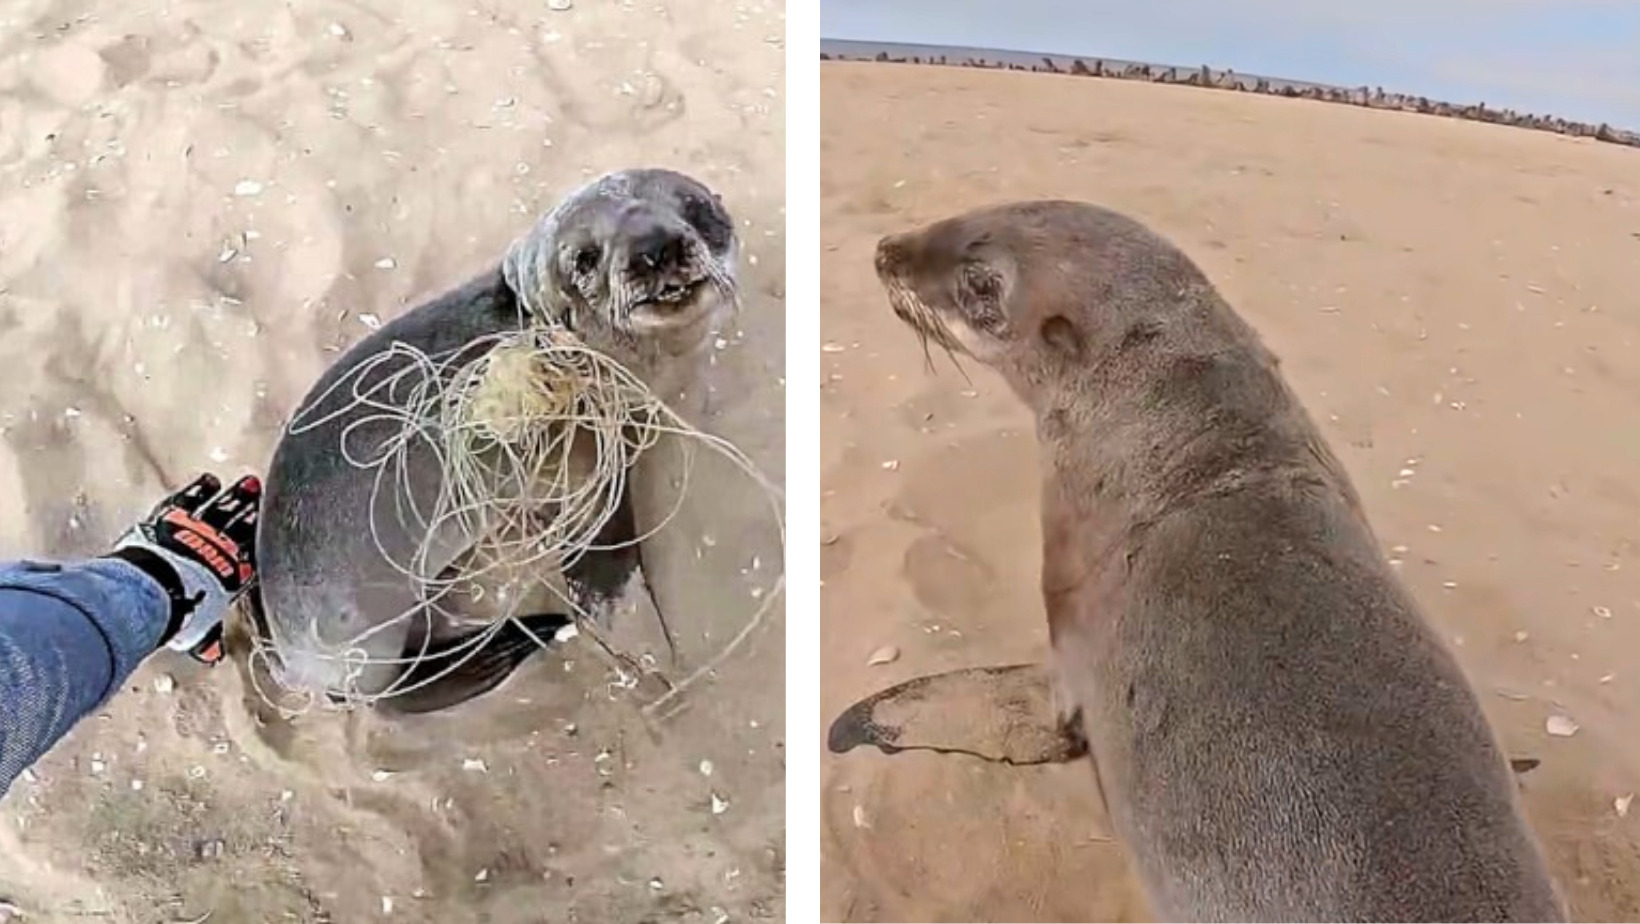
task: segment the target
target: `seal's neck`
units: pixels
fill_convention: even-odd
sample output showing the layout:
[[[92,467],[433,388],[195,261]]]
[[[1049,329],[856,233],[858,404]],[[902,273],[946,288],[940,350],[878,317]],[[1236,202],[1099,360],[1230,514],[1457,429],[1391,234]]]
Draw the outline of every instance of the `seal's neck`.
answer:
[[[1305,477],[1332,470],[1349,490],[1309,418],[1280,377],[1273,358],[1256,341],[1210,351],[1161,348],[1131,362],[1091,370],[1089,380],[1072,389],[1060,389],[1037,408],[1037,432],[1060,497],[1058,501],[1116,527],[1150,521],[1197,498],[1233,491],[1272,480]]]
[[[691,419],[702,413],[709,384],[707,375],[721,330],[730,322],[732,307],[724,303],[684,325],[642,336],[626,347],[618,358],[658,396],[676,411]]]

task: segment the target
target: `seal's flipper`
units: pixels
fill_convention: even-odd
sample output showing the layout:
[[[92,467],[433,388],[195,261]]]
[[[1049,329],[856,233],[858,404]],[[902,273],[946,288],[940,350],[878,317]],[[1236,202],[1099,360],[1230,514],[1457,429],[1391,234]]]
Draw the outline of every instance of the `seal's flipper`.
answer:
[[[565,576],[577,596],[577,602],[590,611],[620,595],[642,562],[637,537],[635,514],[630,497],[624,490],[588,550],[565,569]]]
[[[635,572],[641,574],[645,590],[659,620],[662,632],[674,659],[676,655],[675,640],[644,566],[634,507],[629,493],[623,491],[593,544],[596,548],[565,569],[565,575],[577,596],[577,603],[590,612],[597,612],[622,592]]]
[[[488,627],[430,643],[424,653],[418,644],[405,652],[405,657],[417,659],[394,686],[403,691],[380,700],[380,705],[387,711],[411,714],[435,712],[463,703],[497,687],[525,660],[551,642],[558,630],[570,624],[571,620],[562,614],[540,614],[510,619],[474,652],[465,646]]]
[[[260,583],[253,583],[242,598],[243,612],[250,618],[255,637],[265,643],[271,643],[272,637],[265,603],[262,596]]]
[[[831,726],[827,746],[836,754],[869,744],[888,754],[917,750],[970,755],[994,762],[1021,765],[1070,762],[1086,754],[1083,737],[1062,723],[1053,705],[1051,672],[1040,664],[962,669],[913,679],[874,694],[841,713]]]

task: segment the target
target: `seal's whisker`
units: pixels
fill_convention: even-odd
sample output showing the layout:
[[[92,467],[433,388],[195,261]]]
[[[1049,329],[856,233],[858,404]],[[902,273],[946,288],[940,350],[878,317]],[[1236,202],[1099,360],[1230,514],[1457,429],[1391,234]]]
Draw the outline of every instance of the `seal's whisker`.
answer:
[[[610,312],[613,328],[624,331],[629,331],[631,327],[631,316],[642,295],[637,283],[628,279],[622,279],[611,291],[612,301]]]
[[[925,372],[938,375],[930,347],[931,342],[943,350],[967,382],[972,384],[965,370],[957,360],[957,353],[965,349],[935,312],[903,282],[897,278],[890,277],[882,280],[892,308],[897,316],[911,328],[918,338],[925,358]]]
[[[926,372],[932,375],[937,375],[937,370],[932,359],[929,333],[918,325],[915,329],[920,347],[924,355],[924,367]]]
[[[734,280],[731,268],[721,262],[715,260],[708,264],[709,280],[715,289],[718,297],[729,304],[731,312],[738,314],[742,307],[740,291]]]

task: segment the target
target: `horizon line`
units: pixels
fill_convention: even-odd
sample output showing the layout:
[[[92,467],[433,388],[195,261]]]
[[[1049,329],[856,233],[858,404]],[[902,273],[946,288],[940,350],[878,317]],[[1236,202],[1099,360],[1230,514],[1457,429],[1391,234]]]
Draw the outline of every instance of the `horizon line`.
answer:
[[[1431,103],[1455,107],[1482,107],[1488,111],[1507,112],[1526,117],[1557,120],[1571,124],[1593,127],[1603,126],[1615,132],[1640,137],[1640,131],[1609,121],[1592,122],[1555,115],[1510,108],[1494,109],[1483,101],[1461,103],[1385,87],[1381,84],[1344,85],[1292,77],[1278,76],[1204,64],[1187,65],[1087,54],[1076,54],[995,47],[933,44],[927,43],[822,36],[820,40],[822,54],[827,43],[844,43],[896,48],[939,50],[945,52],[968,52],[1028,56],[1051,61],[1093,61],[1189,71],[1206,68],[1213,73],[1226,73],[1269,82],[1342,91],[1374,89],[1386,94],[1426,100]],[[1124,79],[1117,75],[1104,75],[1112,79]],[[1640,146],[1629,141],[1625,146]]]

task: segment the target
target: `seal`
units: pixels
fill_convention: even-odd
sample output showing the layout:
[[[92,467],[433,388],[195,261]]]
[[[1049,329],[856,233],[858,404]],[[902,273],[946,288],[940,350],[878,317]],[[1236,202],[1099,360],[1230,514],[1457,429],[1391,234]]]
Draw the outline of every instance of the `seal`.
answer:
[[[1469,683],[1388,565],[1347,474],[1278,370],[1277,360],[1182,250],[1133,219],[1083,202],[1036,201],[985,208],[879,241],[874,263],[893,310],[922,340],[995,369],[1033,413],[1042,457],[1043,588],[1061,713],[1081,725],[1111,817],[1161,920],[1564,920],[1566,912],[1523,816],[1508,763]]]
[[[258,632],[273,644],[280,683],[332,697],[405,690],[378,701],[387,710],[418,714],[451,707],[493,688],[572,619],[563,612],[538,613],[511,620],[471,659],[439,658],[471,641],[480,628],[426,601],[414,582],[391,562],[409,562],[426,543],[425,577],[451,576],[479,539],[453,518],[429,537],[416,511],[431,510],[447,475],[428,440],[416,440],[405,453],[406,491],[376,493],[377,472],[349,463],[341,445],[364,455],[400,434],[401,426],[352,398],[403,368],[409,359],[380,359],[398,343],[430,355],[487,349],[479,340],[538,321],[567,327],[589,345],[621,363],[663,398],[698,385],[717,329],[734,309],[737,237],[720,197],[694,178],[662,169],[631,169],[602,176],[570,194],[512,247],[498,266],[387,323],[346,352],[313,386],[292,418],[324,421],[309,428],[288,428],[276,448],[267,478],[257,545],[261,580],[250,604]],[[642,567],[631,499],[624,494],[592,550],[560,575],[578,606],[599,615]],[[344,641],[355,647],[351,665],[335,656]],[[386,391],[385,401],[406,401],[403,392]]]

